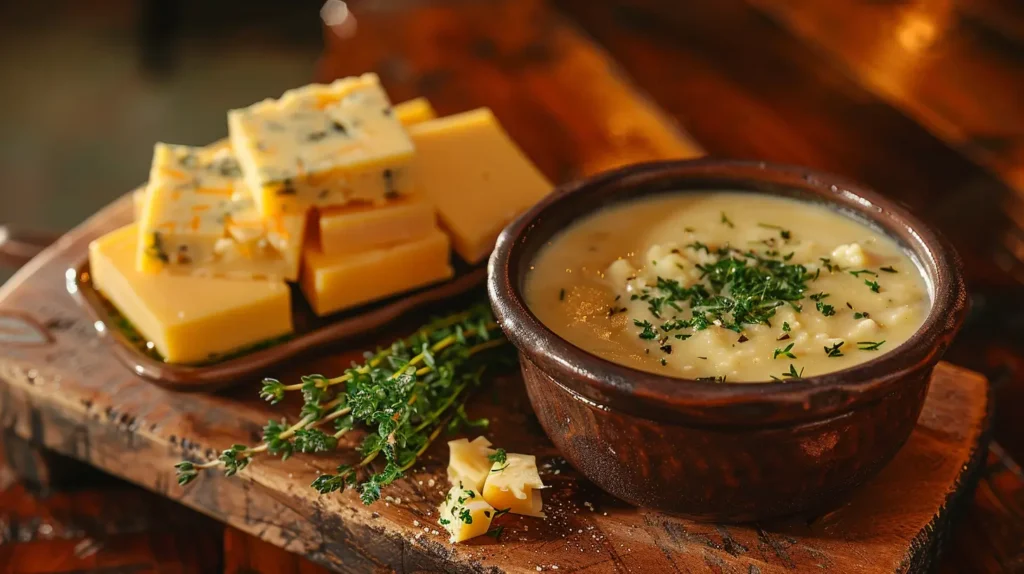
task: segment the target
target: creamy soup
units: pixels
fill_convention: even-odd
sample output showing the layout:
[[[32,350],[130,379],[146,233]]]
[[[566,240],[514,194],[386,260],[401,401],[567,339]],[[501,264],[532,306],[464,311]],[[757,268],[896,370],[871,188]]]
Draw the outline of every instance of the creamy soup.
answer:
[[[526,278],[525,295],[530,309],[554,332],[583,349],[617,363],[661,374],[719,382],[787,381],[840,370],[875,358],[896,348],[919,328],[930,307],[929,289],[916,263],[891,239],[866,225],[821,206],[761,194],[711,192],[704,194],[668,194],[609,207],[573,224],[542,248]]]

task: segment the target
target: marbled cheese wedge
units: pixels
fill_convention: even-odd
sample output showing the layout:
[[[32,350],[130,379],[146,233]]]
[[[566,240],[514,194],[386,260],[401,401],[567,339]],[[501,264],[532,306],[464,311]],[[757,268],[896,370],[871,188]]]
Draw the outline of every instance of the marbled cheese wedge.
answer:
[[[112,232],[92,242],[89,248],[90,270],[93,284],[155,347],[165,360],[172,363],[195,363],[207,361],[258,343],[285,335],[292,331],[290,291],[285,283],[278,281],[243,281],[187,276],[145,274],[136,270],[135,258],[138,235],[136,225],[132,224]]]
[[[306,218],[304,214],[263,216],[258,212],[241,176],[238,165],[226,139],[202,148],[157,143],[139,222],[139,244],[136,263],[139,270],[146,273],[164,272],[243,279],[259,278],[297,280]]]
[[[413,156],[413,145],[374,73],[335,81],[328,85],[315,84],[286,92],[280,99],[270,99],[228,113],[230,138],[246,180],[262,213],[270,214],[303,212],[310,206],[342,205],[358,200],[378,202],[403,193],[409,186],[408,168]]]

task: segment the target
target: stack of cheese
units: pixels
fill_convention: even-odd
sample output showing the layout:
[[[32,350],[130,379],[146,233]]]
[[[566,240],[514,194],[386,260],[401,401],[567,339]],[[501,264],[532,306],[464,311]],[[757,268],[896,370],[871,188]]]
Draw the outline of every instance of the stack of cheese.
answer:
[[[483,262],[503,226],[550,191],[551,185],[513,143],[487,108],[438,119],[429,103],[421,98],[392,107],[376,76],[369,74],[324,85],[310,85],[228,113],[229,138],[201,148],[157,143],[147,187],[136,192],[137,223],[104,236],[89,247],[94,284],[170,362],[191,363],[209,360],[292,332],[291,291],[285,282],[297,282],[315,314],[326,315],[451,278],[450,247],[468,264]]]
[[[439,508],[439,523],[449,533],[451,542],[459,542],[485,534],[490,530],[491,521],[500,514],[510,513],[544,518],[541,490],[545,487],[539,475],[535,457],[531,455],[506,453],[502,450],[492,449],[489,441],[482,436],[470,441],[460,439],[449,442],[450,457],[447,472],[451,487]]]

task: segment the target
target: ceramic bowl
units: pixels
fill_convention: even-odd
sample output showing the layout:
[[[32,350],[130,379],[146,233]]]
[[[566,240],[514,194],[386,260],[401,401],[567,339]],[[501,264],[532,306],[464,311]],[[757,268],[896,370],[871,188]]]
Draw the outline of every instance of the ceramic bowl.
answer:
[[[540,423],[564,457],[586,477],[610,493],[632,504],[677,513],[694,519],[730,522],[750,521],[825,509],[880,470],[904,444],[916,423],[926,395],[932,370],[962,323],[968,305],[959,258],[947,242],[900,205],[868,189],[833,176],[803,168],[751,162],[694,160],[641,164],[612,171],[561,188],[503,230],[489,263],[488,290],[498,321],[519,352],[526,389]],[[919,261],[934,301],[922,326],[908,341],[874,360],[844,370],[794,381],[746,384],[714,383],[651,374],[607,361],[567,342],[542,324],[526,305],[522,292],[524,276],[539,249],[575,220],[608,205],[665,192],[700,192],[719,189],[752,191],[820,203],[865,223],[895,239]]]

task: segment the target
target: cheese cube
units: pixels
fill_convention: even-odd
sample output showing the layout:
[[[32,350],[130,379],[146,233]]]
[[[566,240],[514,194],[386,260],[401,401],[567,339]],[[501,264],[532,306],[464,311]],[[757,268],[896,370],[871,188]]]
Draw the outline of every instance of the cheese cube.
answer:
[[[496,510],[485,501],[479,492],[474,489],[458,485],[451,488],[439,508],[439,523],[450,535],[450,542],[461,542],[487,533]]]
[[[508,509],[510,513],[541,517],[545,516],[542,510],[543,503],[540,491],[544,486],[537,469],[535,456],[509,453],[504,462],[495,462],[486,479],[483,491],[483,498],[495,508],[501,510]]]
[[[483,491],[485,481],[493,465],[487,457],[497,451],[490,448],[491,444],[486,438],[481,436],[471,442],[466,439],[459,439],[448,442],[450,453],[449,463],[447,470],[449,482],[453,485],[461,484],[478,491]]]
[[[423,238],[436,230],[436,220],[433,205],[418,195],[409,195],[390,200],[380,205],[364,203],[341,207],[332,207],[321,209],[319,217],[320,250],[328,255],[360,252]]]
[[[397,118],[401,124],[408,127],[412,125],[436,118],[437,114],[428,100],[421,97],[398,104],[394,106],[394,111]]]
[[[408,191],[408,168],[413,155],[413,146],[374,73],[343,79],[328,85],[315,84],[287,92],[277,100],[270,99],[228,113],[230,138],[246,180],[262,213],[303,212],[310,206],[343,205],[356,200],[379,201]]]
[[[90,270],[93,284],[132,324],[138,332],[150,340],[166,361],[173,363],[195,363],[208,361],[258,343],[286,335],[292,331],[290,289],[281,281],[243,281],[185,276],[144,274],[136,270],[135,258],[138,235],[136,225],[132,224],[110,233],[92,242],[89,248]]]
[[[409,133],[416,147],[413,169],[416,185],[434,205],[442,224],[451,235],[455,250],[468,263],[479,263],[489,254],[500,231],[513,219],[550,192],[552,186],[508,136],[489,109],[484,108],[434,120],[410,126]]]
[[[133,217],[135,221],[138,221],[141,217],[147,199],[146,186],[144,185],[137,188],[131,192],[133,207]]]
[[[454,273],[449,261],[449,240],[445,234],[435,229],[430,235],[414,241],[354,254],[326,255],[315,246],[308,246],[305,251],[300,283],[306,297],[315,312],[321,316],[400,293],[450,278]]]
[[[139,223],[140,240],[136,263],[140,271],[154,273],[164,270],[177,273],[247,279],[261,278],[297,280],[305,222],[305,215],[278,215],[264,218],[258,213],[241,177],[237,163],[225,139],[203,148],[157,144]]]

